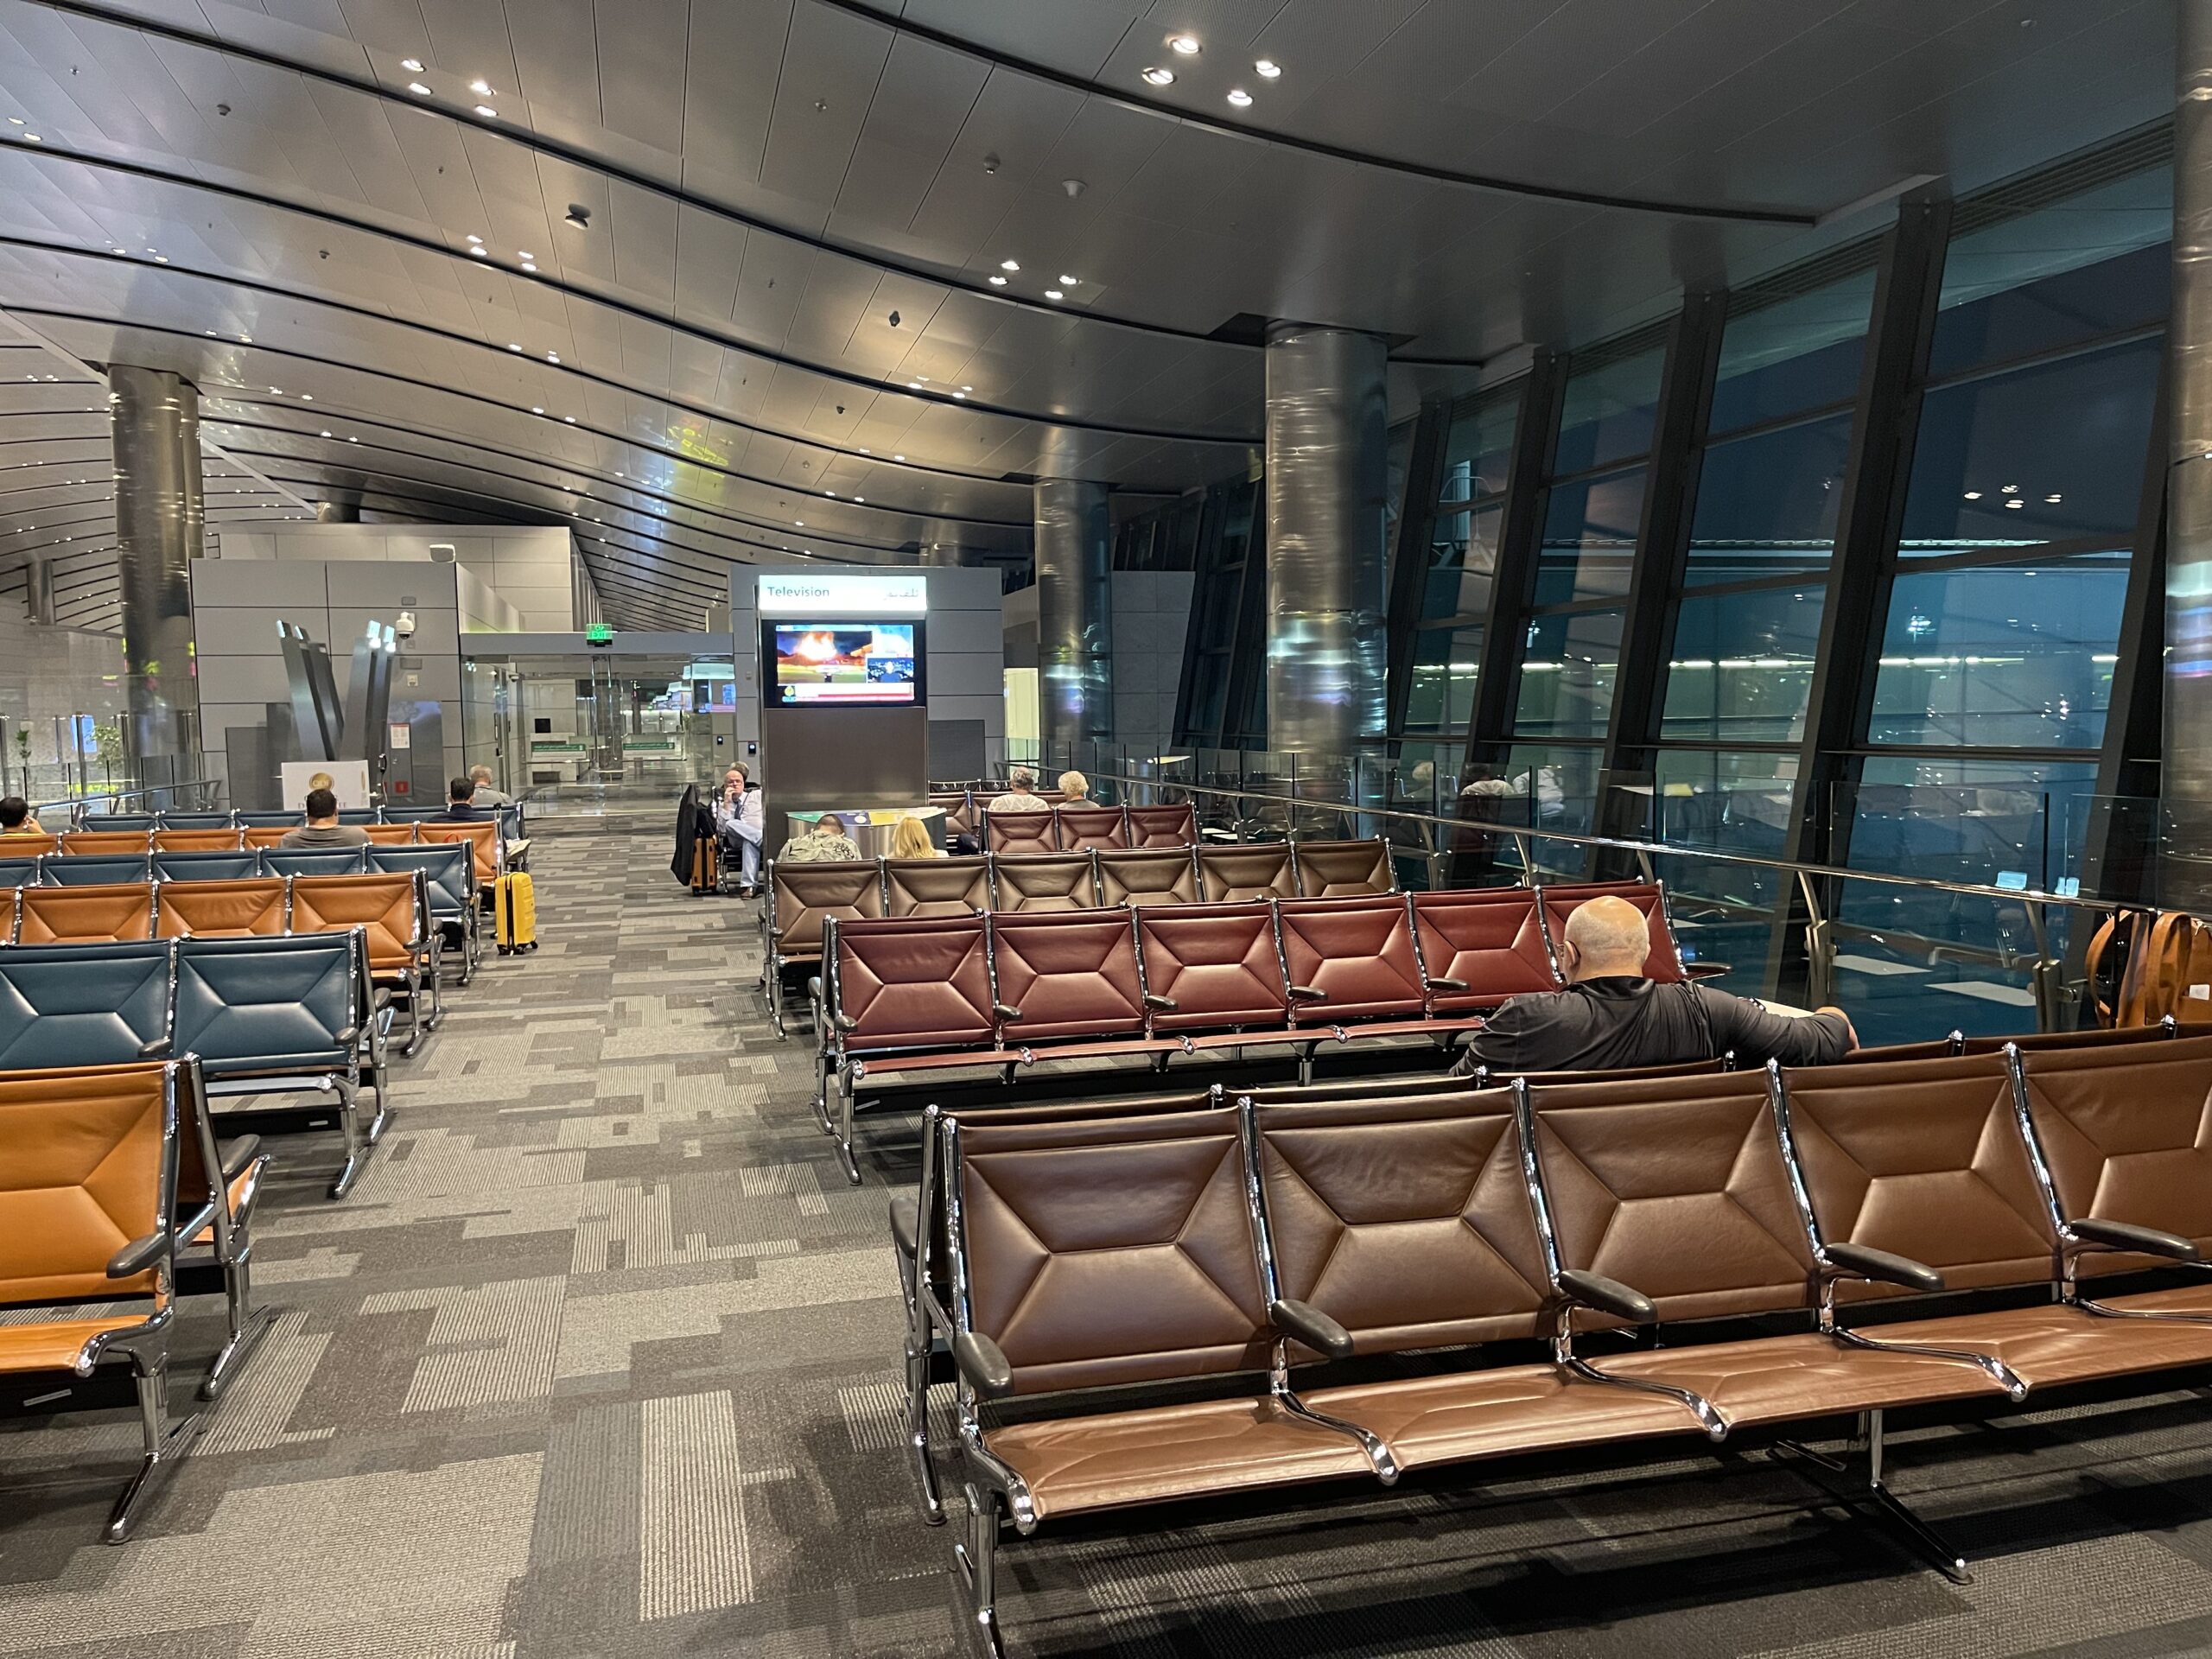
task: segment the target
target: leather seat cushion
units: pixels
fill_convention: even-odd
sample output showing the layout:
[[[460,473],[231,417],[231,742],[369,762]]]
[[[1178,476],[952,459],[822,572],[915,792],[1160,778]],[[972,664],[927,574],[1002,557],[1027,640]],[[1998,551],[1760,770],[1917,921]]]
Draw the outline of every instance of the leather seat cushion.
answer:
[[[1597,1369],[1611,1375],[1660,1382],[1689,1389],[1707,1400],[1732,1425],[1785,1421],[1831,1414],[1986,1395],[2003,1396],[2003,1389],[1968,1363],[1916,1355],[1879,1353],[1845,1346],[1830,1337],[1805,1334],[1645,1351],[1592,1360]]]
[[[985,1432],[985,1445],[1027,1480],[1040,1516],[1097,1510],[1203,1495],[1241,1491],[1332,1478],[1373,1476],[1370,1464],[1351,1436],[1287,1416],[1265,1400],[1235,1398],[1008,1426]]]
[[[1574,1379],[1546,1363],[1340,1387],[1300,1395],[1313,1409],[1356,1424],[1382,1437],[1402,1466],[1413,1467],[1679,1433],[1704,1432],[1687,1407],[1660,1395]]]
[[[2212,1362],[2212,1325],[2112,1319],[2055,1304],[1871,1327],[1868,1333],[1885,1340],[1919,1342],[1965,1348],[2000,1357],[2032,1387],[2118,1376]],[[2212,1313],[2212,1286],[2113,1299],[2113,1306]]]
[[[135,1313],[130,1317],[102,1319],[38,1321],[18,1325],[0,1325],[0,1374],[71,1370],[84,1344],[102,1332],[132,1328],[142,1322],[142,1315]]]

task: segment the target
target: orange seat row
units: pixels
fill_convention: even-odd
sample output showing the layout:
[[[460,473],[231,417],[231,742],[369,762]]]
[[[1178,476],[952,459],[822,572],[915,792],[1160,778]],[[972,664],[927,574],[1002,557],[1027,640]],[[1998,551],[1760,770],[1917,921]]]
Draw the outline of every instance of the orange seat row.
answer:
[[[90,855],[141,855],[151,852],[235,851],[278,846],[297,826],[143,830],[78,830],[59,836],[11,836],[0,842],[0,850],[15,856]],[[469,842],[474,845],[479,885],[492,883],[504,870],[504,842],[496,820],[361,825],[360,829],[372,845],[405,845]]]

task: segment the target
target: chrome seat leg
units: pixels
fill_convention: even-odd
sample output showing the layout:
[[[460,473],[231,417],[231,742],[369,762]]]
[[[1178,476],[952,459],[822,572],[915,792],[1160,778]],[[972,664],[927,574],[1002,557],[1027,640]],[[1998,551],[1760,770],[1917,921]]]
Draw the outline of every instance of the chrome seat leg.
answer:
[[[166,1402],[168,1359],[166,1353],[149,1365],[133,1357],[144,1443],[142,1465],[119,1494],[104,1532],[105,1541],[117,1545],[126,1541],[142,1515],[140,1506],[157,1481],[187,1454],[204,1421],[197,1413],[173,1425],[168,1424]]]
[[[963,1627],[985,1659],[1006,1659],[998,1626],[995,1606],[996,1552],[999,1522],[997,1494],[984,1492],[971,1482],[964,1487],[969,1517],[964,1543],[955,1545],[955,1556],[963,1585],[969,1593]]]
[[[360,1131],[356,1096],[347,1082],[334,1076],[325,1080],[324,1089],[339,1096],[339,1119],[346,1144],[346,1157],[340,1171],[328,1190],[328,1197],[334,1200],[344,1198],[355,1184],[369,1152]]]
[[[910,1329],[906,1356],[909,1447],[919,1489],[925,1522],[933,1527],[945,1524],[946,1518],[929,1441],[928,1390],[931,1336],[926,1311],[922,1311],[918,1332]]]
[[[212,1402],[219,1397],[246,1356],[272,1325],[276,1311],[273,1306],[252,1306],[250,1243],[238,1261],[226,1268],[225,1284],[229,1335],[213,1361],[197,1394],[200,1401]]]
[[[1965,1558],[1940,1533],[1888,1488],[1885,1477],[1884,1413],[1879,1408],[1861,1414],[1849,1461],[1831,1459],[1786,1440],[1773,1448],[1839,1503],[1855,1513],[1881,1522],[1950,1581],[1963,1585],[1974,1581]]]

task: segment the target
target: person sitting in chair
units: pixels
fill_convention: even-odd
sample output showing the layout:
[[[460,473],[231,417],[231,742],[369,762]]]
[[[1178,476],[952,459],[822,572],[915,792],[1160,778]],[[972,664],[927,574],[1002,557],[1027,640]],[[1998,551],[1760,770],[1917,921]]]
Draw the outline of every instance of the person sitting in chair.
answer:
[[[1656,982],[1643,973],[1652,941],[1645,914],[1623,898],[1605,895],[1582,903],[1568,916],[1559,963],[1570,984],[1561,991],[1527,993],[1507,999],[1465,1046],[1453,1075],[1471,1075],[1480,1066],[1494,1076],[1539,1072],[1627,1069],[1714,1059],[1732,1051],[1740,1067],[1777,1059],[1788,1065],[1821,1065],[1843,1059],[1858,1044],[1855,1031],[1842,1009],[1829,1007],[1802,1019],[1777,1014],[1758,1004],[1694,982]]]
[[[10,795],[0,800],[0,835],[39,835],[43,833],[41,828],[31,813],[29,802],[22,797]]]
[[[742,761],[732,763],[725,776],[724,785],[714,802],[713,815],[717,836],[722,845],[725,865],[738,868],[741,895],[751,899],[757,892],[765,829],[764,809],[760,792],[749,787],[749,771]]]
[[[897,858],[928,858],[943,857],[946,854],[933,841],[927,826],[920,817],[909,813],[899,820],[893,835],[891,855]]]
[[[333,791],[326,787],[311,788],[304,800],[306,826],[290,830],[280,839],[279,847],[288,849],[345,849],[365,845],[371,839],[363,829],[340,823],[338,802]]]
[[[484,821],[493,817],[492,811],[474,805],[476,786],[473,779],[464,777],[449,779],[448,804],[443,817],[446,820],[467,822]]]
[[[1027,766],[1016,766],[1009,773],[1008,790],[988,803],[987,811],[995,814],[1024,811],[1046,811],[1052,804],[1034,792],[1038,774]]]
[[[780,862],[855,861],[861,859],[859,849],[836,813],[824,812],[810,830],[790,838],[777,856]]]

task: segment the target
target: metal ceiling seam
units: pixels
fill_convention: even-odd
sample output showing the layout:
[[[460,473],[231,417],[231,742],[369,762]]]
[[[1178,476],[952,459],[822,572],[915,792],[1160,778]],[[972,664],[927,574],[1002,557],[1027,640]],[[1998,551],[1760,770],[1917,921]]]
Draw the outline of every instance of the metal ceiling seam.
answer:
[[[952,408],[1050,428],[1193,444],[1241,446],[1258,442],[1257,437],[1157,429],[1028,411],[972,397],[918,396],[910,389],[708,331],[697,324],[620,299],[588,290],[542,271],[526,276],[488,266],[513,281],[529,281],[567,300],[587,302],[773,365],[817,375],[877,396],[899,398],[925,409]],[[130,160],[49,143],[9,150],[10,155],[112,171],[241,201],[274,212],[293,213],[437,257],[470,271],[478,267],[444,243],[337,212],[333,208]],[[215,277],[172,263],[158,268],[256,287],[253,278]],[[822,440],[747,427],[838,453],[850,453]],[[296,299],[314,301],[316,296],[259,284]],[[86,248],[75,251],[94,257],[105,251]],[[130,260],[132,269],[145,269],[143,260]],[[16,0],[17,3],[48,3],[49,0]],[[28,245],[60,247],[24,238]]]

